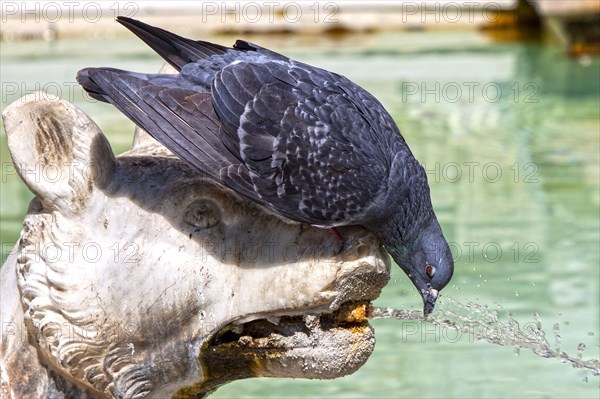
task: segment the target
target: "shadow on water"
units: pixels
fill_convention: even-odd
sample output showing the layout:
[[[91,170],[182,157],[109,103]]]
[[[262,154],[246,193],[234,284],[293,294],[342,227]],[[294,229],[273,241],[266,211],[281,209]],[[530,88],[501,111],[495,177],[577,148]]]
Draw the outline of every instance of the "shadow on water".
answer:
[[[391,319],[420,321],[426,323],[431,323],[441,328],[455,331],[462,334],[468,334],[475,340],[503,346],[509,346],[515,348],[515,355],[519,354],[520,349],[528,349],[537,355],[546,358],[555,358],[575,368],[589,369],[596,376],[600,376],[600,359],[583,360],[583,353],[587,346],[583,343],[579,343],[576,356],[570,355],[560,349],[561,339],[559,323],[554,324],[552,330],[554,337],[553,345],[548,341],[539,315],[534,312],[532,321],[522,325],[507,312],[503,321],[499,313],[503,310],[499,305],[498,311],[491,309],[486,305],[482,305],[470,302],[464,304],[444,296],[439,298],[437,310],[426,319],[420,311],[378,307],[372,307],[369,312],[369,319]]]

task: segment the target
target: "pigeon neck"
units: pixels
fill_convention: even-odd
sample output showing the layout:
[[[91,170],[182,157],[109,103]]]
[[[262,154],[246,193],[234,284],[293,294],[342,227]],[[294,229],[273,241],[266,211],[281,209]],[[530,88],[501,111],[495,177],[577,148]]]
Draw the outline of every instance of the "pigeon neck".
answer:
[[[387,211],[380,217],[373,229],[382,243],[392,252],[394,247],[411,247],[422,231],[436,219],[431,202],[429,188],[425,172],[415,159],[411,157],[403,162],[394,162],[390,179],[390,188],[383,208]]]
[[[413,253],[418,250],[419,246],[420,238],[426,229],[433,223],[437,223],[435,216],[432,211],[429,216],[421,219],[416,218],[407,224],[405,220],[399,220],[399,218],[391,218],[390,221],[384,228],[387,232],[378,235],[380,241],[394,260],[407,274],[411,274],[410,265],[413,263],[412,258]]]
[[[403,252],[413,247],[413,245],[418,239],[423,231],[434,222],[435,216],[432,211],[417,214],[413,216],[410,215],[406,216],[404,212],[400,212],[391,217],[384,225],[382,222],[382,233],[378,235],[380,240],[390,253],[397,251]],[[410,207],[407,212],[411,212]]]

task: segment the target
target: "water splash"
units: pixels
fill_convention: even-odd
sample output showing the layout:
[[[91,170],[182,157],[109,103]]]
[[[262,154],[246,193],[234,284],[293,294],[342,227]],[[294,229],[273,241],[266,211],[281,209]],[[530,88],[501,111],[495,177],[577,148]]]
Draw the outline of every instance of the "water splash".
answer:
[[[571,356],[560,349],[561,338],[558,323],[553,326],[554,340],[554,349],[549,343],[543,330],[541,320],[538,314],[534,314],[534,321],[521,326],[518,321],[513,318],[510,313],[506,313],[506,321],[501,321],[497,310],[490,310],[488,306],[472,303],[462,304],[444,296],[443,300],[438,302],[438,311],[425,319],[420,311],[412,311],[389,308],[371,307],[368,317],[373,319],[384,318],[393,318],[403,320],[413,320],[430,322],[443,328],[454,330],[461,333],[471,334],[476,339],[503,346],[511,346],[515,349],[514,353],[517,357],[522,349],[527,349],[544,358],[558,358],[562,363],[569,364],[573,367],[591,370],[593,376],[600,376],[600,360],[596,359],[583,360],[583,355],[586,345],[582,343],[578,345],[576,357]],[[443,307],[439,305],[442,301]]]

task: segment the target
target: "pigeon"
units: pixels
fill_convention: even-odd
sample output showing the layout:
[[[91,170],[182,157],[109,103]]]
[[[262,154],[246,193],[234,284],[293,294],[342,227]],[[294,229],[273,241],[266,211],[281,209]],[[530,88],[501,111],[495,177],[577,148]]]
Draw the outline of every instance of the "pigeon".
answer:
[[[425,317],[432,312],[439,292],[452,278],[454,266],[452,254],[433,209],[425,170],[416,160],[391,116],[374,96],[344,76],[298,61],[244,40],[237,40],[232,47],[188,39],[167,31],[127,17],[117,17],[118,21],[141,39],[177,70],[178,74],[145,74],[110,68],[87,68],[78,72],[77,80],[92,98],[110,103],[180,158],[201,173],[283,218],[325,228],[356,225],[364,227],[374,235],[411,280],[423,299]]]

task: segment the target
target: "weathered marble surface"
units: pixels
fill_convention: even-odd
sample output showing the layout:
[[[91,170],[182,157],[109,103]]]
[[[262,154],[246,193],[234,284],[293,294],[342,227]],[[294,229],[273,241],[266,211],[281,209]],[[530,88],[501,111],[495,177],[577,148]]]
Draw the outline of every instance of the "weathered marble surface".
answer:
[[[344,248],[326,230],[284,221],[197,174],[153,140],[138,132],[133,150],[115,157],[105,137],[93,121],[70,103],[37,92],[13,103],[3,114],[8,143],[18,173],[36,196],[30,206],[19,242],[0,271],[1,306],[0,387],[3,398],[120,397],[200,397],[228,381],[254,376],[320,378],[335,378],[356,371],[368,358],[374,347],[374,332],[364,318],[365,304],[377,297],[389,278],[389,257],[373,238],[361,229],[343,229],[348,242]]]

